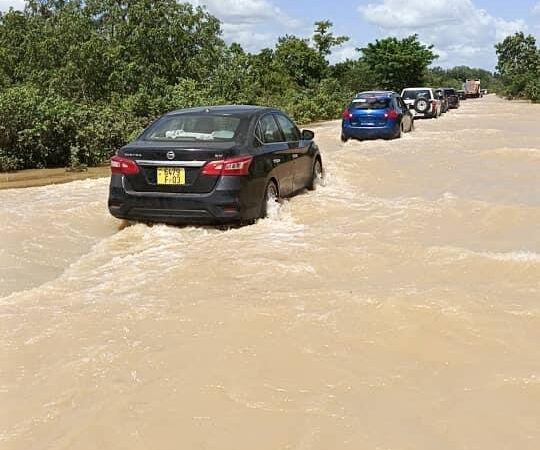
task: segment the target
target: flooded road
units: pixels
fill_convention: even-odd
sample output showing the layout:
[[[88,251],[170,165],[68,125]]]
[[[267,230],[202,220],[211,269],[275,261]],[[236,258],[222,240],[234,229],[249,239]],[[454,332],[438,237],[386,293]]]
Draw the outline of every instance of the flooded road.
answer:
[[[418,121],[415,132],[398,141],[339,142],[339,123],[326,123],[315,128],[327,170],[327,185],[287,201],[272,217],[245,228],[227,230],[137,225],[124,228],[106,212],[107,179],[79,181],[64,185],[0,191],[0,447],[4,450],[108,449],[325,450],[333,449],[428,450],[538,450],[540,442],[540,105],[510,103],[491,97],[463,102],[462,108],[439,119]]]

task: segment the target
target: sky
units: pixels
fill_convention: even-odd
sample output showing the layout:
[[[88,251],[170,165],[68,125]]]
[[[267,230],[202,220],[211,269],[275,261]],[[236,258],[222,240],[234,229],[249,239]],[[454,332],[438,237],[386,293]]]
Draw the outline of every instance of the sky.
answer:
[[[540,0],[189,0],[192,4],[206,7],[208,11],[221,20],[224,38],[228,42],[238,42],[248,51],[256,51],[266,47],[273,47],[279,35],[292,34],[304,37],[311,36],[315,21],[328,19],[334,23],[333,34],[350,36],[350,41],[334,50],[330,60],[334,62],[358,57],[357,49],[376,39],[391,36],[402,37],[417,33],[422,42],[433,45],[439,57],[434,64],[446,67],[465,65],[493,70],[496,64],[494,45],[505,37],[518,31],[533,34],[540,43]],[[0,12],[12,7],[19,9],[24,6],[24,0],[0,0]]]

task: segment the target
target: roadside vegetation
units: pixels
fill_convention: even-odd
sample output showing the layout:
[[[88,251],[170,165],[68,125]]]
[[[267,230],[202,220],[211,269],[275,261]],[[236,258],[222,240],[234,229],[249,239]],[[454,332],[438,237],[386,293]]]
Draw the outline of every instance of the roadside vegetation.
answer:
[[[71,0],[28,0],[24,12],[11,10],[0,17],[0,170],[88,165],[93,166],[104,162],[122,145],[138,134],[156,116],[173,109],[206,104],[260,104],[280,107],[299,123],[338,118],[348,100],[358,91],[376,88],[399,90],[410,85],[428,85],[460,88],[464,78],[482,78],[482,88],[489,89],[494,80],[491,72],[465,67],[449,69],[429,68],[437,57],[432,48],[421,43],[416,35],[402,39],[385,38],[358,49],[358,58],[331,65],[328,60],[333,49],[347,41],[349,37],[333,35],[330,21],[316,22],[311,39],[289,35],[281,36],[275,44],[254,54],[247,52],[238,44],[227,45],[222,38],[220,21],[204,9],[172,0],[90,0],[83,2]],[[504,80],[512,78],[514,67],[504,65],[500,69]],[[526,87],[528,93],[538,88],[538,84]]]
[[[534,102],[540,102],[540,50],[537,46],[535,38],[531,35],[526,35],[520,32],[506,38],[500,43],[496,45],[496,50],[498,58],[497,70],[499,74],[499,80],[500,86],[499,93],[510,98],[519,98],[528,99]]]

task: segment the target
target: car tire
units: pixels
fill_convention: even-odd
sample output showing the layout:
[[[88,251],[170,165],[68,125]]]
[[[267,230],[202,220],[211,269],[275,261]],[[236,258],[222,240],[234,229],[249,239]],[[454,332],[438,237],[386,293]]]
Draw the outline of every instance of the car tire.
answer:
[[[317,186],[320,185],[324,177],[324,173],[321,160],[317,157],[313,166],[311,179],[307,187],[307,189],[311,191],[316,190]]]
[[[341,142],[346,143],[349,139],[350,138],[343,133],[342,132],[340,138]]]
[[[272,201],[277,202],[279,201],[279,191],[277,186],[274,180],[270,180],[266,186],[264,195],[262,200],[260,218],[266,218],[268,215],[268,206]]]
[[[411,121],[410,129],[409,127],[409,132],[413,132],[415,129],[415,122],[413,118]]]
[[[394,134],[394,139],[398,139],[401,138],[404,132],[403,122],[401,121],[398,125],[396,131],[395,136]]]
[[[415,100],[414,104],[414,108],[417,112],[422,113],[427,113],[427,110],[428,112],[430,106],[430,102],[426,99],[422,97],[420,97]]]

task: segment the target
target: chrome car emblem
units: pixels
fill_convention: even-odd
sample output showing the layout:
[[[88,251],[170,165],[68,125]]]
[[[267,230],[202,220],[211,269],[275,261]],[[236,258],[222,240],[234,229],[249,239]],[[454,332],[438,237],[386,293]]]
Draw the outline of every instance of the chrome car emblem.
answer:
[[[175,155],[176,156],[174,152],[172,151],[168,151],[166,155],[167,159],[171,160],[175,159]]]

